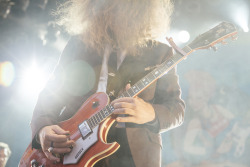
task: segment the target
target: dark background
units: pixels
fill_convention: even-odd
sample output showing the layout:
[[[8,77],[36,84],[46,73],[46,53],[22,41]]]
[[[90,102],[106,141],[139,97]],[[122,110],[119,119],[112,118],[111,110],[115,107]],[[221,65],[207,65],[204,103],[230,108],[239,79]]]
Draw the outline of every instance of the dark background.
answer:
[[[31,140],[31,134],[29,124],[37,98],[38,92],[32,92],[32,89],[23,89],[22,85],[24,77],[23,73],[35,60],[38,67],[48,74],[52,71],[69,37],[69,35],[56,26],[50,13],[56,8],[56,1],[48,0],[14,0],[10,1],[4,0],[0,0],[0,64],[7,61],[12,63],[14,74],[13,82],[8,86],[0,85],[0,141],[8,143],[12,151],[12,155],[8,162],[7,166],[12,167],[17,165],[23,153]],[[178,42],[176,31],[187,30],[190,34],[192,40],[197,36],[211,28],[222,21],[227,21],[237,25],[239,40],[230,42],[224,46],[218,45],[219,49],[217,52],[210,50],[206,50],[198,51],[192,54],[185,60],[178,65],[178,73],[180,77],[180,83],[183,91],[182,96],[185,100],[188,98],[189,85],[185,77],[188,72],[193,70],[204,71],[212,76],[216,80],[217,92],[223,90],[223,94],[217,93],[220,98],[218,102],[226,108],[232,110],[235,114],[235,118],[242,121],[248,121],[250,109],[249,107],[250,83],[249,71],[250,54],[249,50],[250,46],[250,32],[244,32],[242,28],[239,24],[239,19],[234,19],[234,15],[246,8],[247,12],[242,15],[247,17],[245,20],[249,27],[250,0],[246,0],[176,0],[171,30],[171,35],[176,41],[179,46],[184,46],[185,44]],[[184,130],[192,116],[187,107],[185,123],[179,128],[163,134],[163,153],[162,160],[164,166],[180,159],[179,152],[180,148],[176,148],[172,141],[177,141],[182,143],[183,134],[181,132]],[[249,159],[242,157],[242,163],[247,165]],[[9,9],[10,13],[6,15],[6,9]],[[250,148],[247,144],[245,150]]]

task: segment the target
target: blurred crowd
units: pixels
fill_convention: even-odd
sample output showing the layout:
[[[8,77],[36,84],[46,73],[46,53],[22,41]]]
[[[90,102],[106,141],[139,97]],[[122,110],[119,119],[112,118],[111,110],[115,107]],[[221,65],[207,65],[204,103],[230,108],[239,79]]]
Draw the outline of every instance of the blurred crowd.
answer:
[[[250,100],[248,95],[236,88],[228,87],[225,85],[221,85],[216,82],[216,78],[206,71],[196,70],[192,70],[185,73],[185,79],[188,83],[188,93],[185,101],[187,106],[184,125],[167,134],[164,139],[169,141],[164,157],[167,159],[165,167],[248,167],[250,162],[249,157],[250,152],[248,148],[250,148],[250,125],[249,121],[250,117],[249,110],[250,106],[249,102]]]
[[[11,154],[11,151],[8,145],[8,144],[1,142],[0,143],[0,167],[5,167],[6,164]]]

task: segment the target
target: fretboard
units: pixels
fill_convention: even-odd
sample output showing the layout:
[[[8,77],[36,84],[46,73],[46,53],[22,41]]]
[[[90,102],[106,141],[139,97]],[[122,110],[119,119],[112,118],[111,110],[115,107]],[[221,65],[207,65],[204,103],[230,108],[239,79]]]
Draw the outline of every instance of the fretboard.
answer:
[[[127,97],[134,97],[136,96],[150,85],[155,81],[172,69],[174,66],[184,59],[187,55],[191,53],[192,49],[187,46],[183,48],[183,51],[187,53],[189,53],[185,56],[177,53],[170,57],[164,62],[157,67],[136,83],[133,85],[127,90],[122,93],[118,98]],[[113,106],[109,105],[106,106],[106,107],[92,116],[87,120],[90,127],[91,128],[93,128],[100,124],[103,121],[112,114],[114,110]]]

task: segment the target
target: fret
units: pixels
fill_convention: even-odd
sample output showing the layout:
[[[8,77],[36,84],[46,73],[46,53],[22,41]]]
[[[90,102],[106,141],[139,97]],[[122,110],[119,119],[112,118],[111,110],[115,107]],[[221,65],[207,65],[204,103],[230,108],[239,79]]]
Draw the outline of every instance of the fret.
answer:
[[[106,117],[103,110],[102,109],[100,113],[102,117],[102,119],[103,121]]]
[[[171,59],[167,61],[166,64],[169,68],[170,67],[174,64],[174,60]]]
[[[99,117],[100,119],[100,121],[101,123],[104,117],[101,115],[101,112],[98,112],[97,114]]]
[[[179,60],[183,58],[183,56],[178,53],[174,55],[173,54],[172,58],[174,62],[178,62]]]
[[[134,96],[132,95],[136,94],[132,91],[134,90],[130,88],[130,89],[127,90],[127,91],[131,98],[132,97]]]
[[[115,110],[113,106],[109,105],[109,113],[112,114],[114,110]]]
[[[192,50],[188,45],[186,46],[182,49],[185,53],[188,53],[192,51]]]
[[[108,113],[108,115],[112,114],[110,112],[109,105],[108,105],[105,107],[106,113]]]
[[[105,117],[107,117],[109,114],[106,108],[103,110],[104,112]]]
[[[98,112],[97,114],[95,114],[96,119],[97,117],[97,122],[98,124],[101,120],[98,116]]]
[[[130,97],[130,96],[126,90],[123,94],[124,97]]]
[[[103,110],[101,110],[100,113],[101,117],[102,115],[102,120],[106,117]]]
[[[94,128],[97,124],[96,120],[95,120],[93,116],[92,119]]]
[[[109,105],[112,112],[115,110],[113,106]]]
[[[137,86],[141,91],[144,87],[144,85],[141,79],[140,82],[139,80],[136,84]]]
[[[149,83],[153,81],[156,77],[151,73],[153,72],[150,72],[146,77],[148,78],[149,82]]]
[[[168,70],[169,68],[166,64],[163,68],[165,72],[164,72],[165,74]]]
[[[149,84],[149,79],[148,81],[147,77],[145,77],[141,80],[145,87],[146,86]]]
[[[92,117],[89,119],[92,125],[92,127],[96,127],[94,126],[96,125],[94,119],[93,121],[93,117]]]
[[[91,117],[91,121],[94,128],[96,125],[96,124],[93,118],[94,117]]]
[[[113,110],[114,112],[114,107],[110,105],[107,105],[106,107],[110,115],[111,113],[112,115]]]
[[[95,125],[99,124],[98,123],[98,121],[96,117],[94,116],[96,115],[91,116],[93,117]]]
[[[99,113],[99,114],[101,118],[101,122],[106,118],[102,112],[102,109]]]
[[[161,74],[165,72],[163,69],[164,65],[163,64],[163,62],[157,69]]]
[[[169,61],[169,60],[168,60],[164,62],[163,65],[162,69],[163,69],[165,73],[166,71],[169,67],[168,65],[170,64]]]
[[[97,123],[96,121],[97,125],[100,121],[98,116],[96,115],[98,114],[94,114],[95,119],[96,117]]]
[[[151,72],[154,77],[157,78],[161,75],[161,72],[157,69],[159,68],[156,69]]]
[[[165,64],[166,63],[162,64],[162,66],[160,68],[161,73],[163,74],[164,73],[165,74],[168,68]]]
[[[91,119],[87,120],[87,122],[91,129],[92,127],[93,129],[93,126],[90,120]]]
[[[174,64],[172,60],[169,61],[169,60],[165,62],[164,65],[163,70],[164,68],[165,74],[168,70],[169,72],[169,67],[170,67]]]
[[[140,89],[137,85],[136,83],[135,85],[134,85],[131,87],[135,93],[137,93],[141,90]]]

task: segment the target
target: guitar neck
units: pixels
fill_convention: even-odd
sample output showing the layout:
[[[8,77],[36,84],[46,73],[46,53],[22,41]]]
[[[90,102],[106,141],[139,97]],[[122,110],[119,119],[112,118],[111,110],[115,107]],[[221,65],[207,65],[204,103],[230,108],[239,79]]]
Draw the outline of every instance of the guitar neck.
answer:
[[[169,71],[176,65],[181,61],[186,58],[186,56],[190,54],[192,51],[192,50],[189,46],[185,46],[182,50],[187,54],[184,56],[178,53],[177,53],[170,57],[156,68],[153,70],[140,80],[129,88],[129,89],[123,92],[118,98],[127,97],[134,97],[141,93],[144,90],[153,83]],[[88,119],[87,121],[91,129],[92,128],[93,128],[100,124],[103,121],[112,114],[114,110],[113,106],[109,105],[108,105],[100,111],[95,114]]]
[[[131,88],[123,92],[118,98],[127,97],[134,97],[141,93],[144,90],[153,83],[160,78],[169,71],[176,65],[186,57],[188,55],[183,56],[177,53],[170,57],[156,68],[149,73],[144,77],[132,86],[131,87]],[[188,51],[187,53],[191,51],[188,46],[187,46],[182,49]]]

